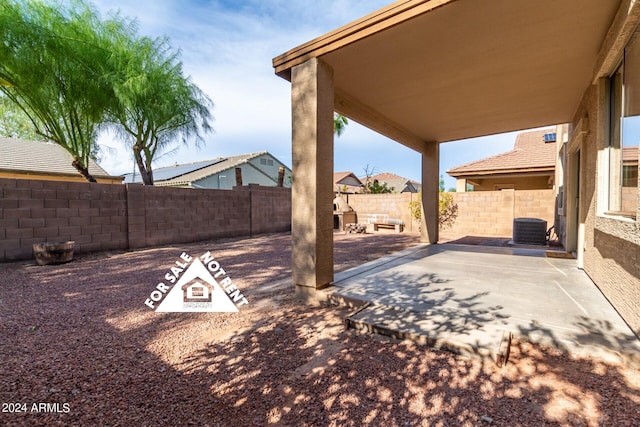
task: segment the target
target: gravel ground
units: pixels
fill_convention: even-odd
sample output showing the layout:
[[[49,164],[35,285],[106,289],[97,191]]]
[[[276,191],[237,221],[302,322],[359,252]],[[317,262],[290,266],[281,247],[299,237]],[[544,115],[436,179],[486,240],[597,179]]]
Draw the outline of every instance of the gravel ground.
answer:
[[[280,234],[247,239],[230,239],[123,253],[104,253],[81,256],[67,265],[38,267],[31,262],[0,264],[0,426],[253,426],[276,425],[309,426],[483,426],[530,426],[553,425],[590,426],[640,426],[640,371],[588,358],[574,358],[557,351],[516,341],[509,364],[504,368],[416,345],[344,330],[345,308],[309,307],[296,302],[290,288],[270,288],[263,285],[290,276],[290,235]],[[210,249],[250,302],[237,313],[155,313],[143,304],[146,298],[183,251],[198,256]],[[417,243],[415,234],[389,234],[336,236],[335,265],[341,270]]]

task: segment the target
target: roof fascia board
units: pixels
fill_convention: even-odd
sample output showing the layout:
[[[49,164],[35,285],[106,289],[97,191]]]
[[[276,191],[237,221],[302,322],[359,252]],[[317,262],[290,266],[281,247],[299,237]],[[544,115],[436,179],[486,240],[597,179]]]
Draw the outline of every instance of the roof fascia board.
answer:
[[[427,142],[423,140],[401,126],[387,118],[373,109],[360,102],[342,90],[335,89],[335,103],[334,107],[337,112],[371,129],[396,141],[412,149],[421,153],[425,151]]]
[[[0,172],[2,172],[29,175],[47,175],[59,177],[71,177],[75,178],[79,177],[82,178],[81,173],[73,174],[61,172],[51,172],[43,170],[38,171],[38,170],[11,169],[0,169]],[[92,176],[96,178],[107,179],[124,179],[124,175],[104,175],[92,174]]]
[[[631,38],[640,21],[640,3],[636,0],[624,0],[621,4],[603,42],[594,66],[592,81],[594,85],[599,78],[609,76],[621,60],[623,50]]]
[[[326,34],[312,40],[274,58],[273,64],[276,74],[290,81],[290,70],[295,66],[305,62],[311,58],[320,56],[399,24],[422,14],[429,12],[456,0],[401,0],[396,2]]]
[[[554,172],[556,168],[552,167],[546,168],[534,168],[520,169],[498,170],[479,171],[454,173],[446,172],[451,176],[455,178],[465,178],[469,179],[480,178],[485,178],[493,176],[500,177],[521,177],[524,173],[528,176],[544,176]]]

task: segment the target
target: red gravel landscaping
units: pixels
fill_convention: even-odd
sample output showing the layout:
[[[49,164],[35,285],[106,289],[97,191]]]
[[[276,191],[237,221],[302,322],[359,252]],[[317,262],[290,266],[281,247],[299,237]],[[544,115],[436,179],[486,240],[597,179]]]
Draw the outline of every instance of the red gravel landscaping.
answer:
[[[640,426],[640,371],[588,358],[575,358],[560,352],[519,341],[515,343],[509,364],[503,368],[410,343],[361,334],[344,328],[345,307],[310,307],[297,302],[286,280],[274,288],[265,285],[290,277],[290,234],[277,234],[244,239],[228,239],[121,253],[102,253],[78,256],[71,264],[37,267],[34,262],[0,264],[0,426],[256,426],[279,425],[304,426],[541,426]],[[237,313],[155,313],[143,303],[183,251],[196,256],[210,250],[250,302]],[[384,233],[363,235],[335,235],[335,268],[347,268],[417,244],[417,235]]]

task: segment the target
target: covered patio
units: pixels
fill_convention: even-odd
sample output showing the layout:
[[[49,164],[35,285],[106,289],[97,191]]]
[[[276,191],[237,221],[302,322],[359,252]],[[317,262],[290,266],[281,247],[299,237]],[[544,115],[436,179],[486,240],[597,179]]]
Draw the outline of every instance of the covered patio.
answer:
[[[517,294],[509,296],[495,288],[487,292],[505,302],[499,304],[511,319],[530,301],[537,301],[552,291],[559,295],[552,302],[565,301],[551,312],[557,314],[570,307],[586,318],[593,318],[590,309],[582,310],[563,280],[570,275],[531,256],[519,258],[517,269],[525,271],[544,267],[557,276],[549,282],[537,275],[526,286],[540,293],[517,295],[522,285],[510,270],[503,271],[498,254],[486,254],[485,268],[476,271],[464,261],[468,253],[433,245],[438,243],[439,144],[456,140],[530,128],[558,125],[558,162],[556,166],[556,229],[566,250],[577,258],[560,260],[580,274],[576,291],[603,293],[610,314],[598,320],[609,326],[609,315],[622,325],[616,337],[636,336],[629,341],[633,349],[640,334],[640,221],[640,206],[629,212],[619,212],[620,170],[613,162],[619,155],[621,140],[609,130],[616,127],[619,84],[614,80],[621,61],[636,38],[640,22],[640,3],[633,0],[585,0],[577,7],[573,0],[542,0],[530,3],[508,0],[402,0],[273,58],[275,73],[291,82],[293,183],[292,192],[292,277],[298,297],[310,300],[323,297],[325,287],[330,293],[346,283],[334,277],[332,220],[333,112],[338,112],[422,154],[422,209],[421,240],[425,245],[412,261],[379,266],[383,272],[368,276],[369,286],[349,283],[346,293],[363,292],[372,298],[390,281],[409,296],[419,290],[420,279],[432,273],[432,261],[445,253],[457,270],[465,270],[464,280],[454,280],[456,288],[472,284],[488,286],[499,277]],[[579,322],[574,315],[568,324],[548,334],[570,343]],[[520,331],[548,316],[543,310],[523,324],[509,326]],[[545,328],[535,326],[527,333],[537,333]],[[638,185],[631,182],[631,192],[638,193]],[[625,93],[635,97],[632,84]],[[455,330],[455,322],[443,321]],[[435,302],[444,296],[434,293]]]
[[[600,56],[601,46],[622,1],[585,0],[578,9],[571,0],[544,0],[533,2],[515,2],[507,0],[400,0],[363,18],[284,53],[273,60],[274,72],[291,82],[293,133],[293,280],[300,296],[309,296],[333,282],[332,224],[333,116],[334,110],[422,154],[422,241],[432,245],[438,241],[439,144],[459,139],[570,122],[587,88],[607,59]]]
[[[331,302],[353,306],[354,311],[346,320],[351,327],[403,339],[408,339],[469,356],[484,358],[501,364],[505,361],[510,336],[560,349],[574,355],[591,356],[610,361],[640,367],[640,341],[586,274],[577,268],[574,259],[559,257],[560,253],[541,249],[471,245],[447,243],[436,245],[423,244],[336,274],[334,285],[321,291]]]

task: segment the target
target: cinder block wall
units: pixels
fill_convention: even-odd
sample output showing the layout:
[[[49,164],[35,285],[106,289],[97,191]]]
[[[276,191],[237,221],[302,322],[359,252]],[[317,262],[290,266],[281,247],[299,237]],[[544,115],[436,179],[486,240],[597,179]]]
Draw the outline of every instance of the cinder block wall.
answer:
[[[241,187],[235,187],[234,190],[239,191],[246,194],[251,205],[251,215],[250,220],[251,232],[255,234],[291,231],[291,189],[287,188],[273,187],[261,187],[251,183],[250,185]]]
[[[410,212],[410,201],[419,199],[419,195],[414,193],[392,193],[390,194],[351,194],[343,195],[349,205],[355,210],[357,215],[387,214],[390,219],[399,219],[404,222],[406,231],[418,231],[418,226],[412,219]],[[360,217],[356,217],[358,222],[362,222]]]
[[[132,185],[128,185],[130,198],[134,199],[140,197],[144,199],[144,223],[140,218],[135,226],[131,224],[131,232],[140,237],[144,234],[144,240],[130,241],[131,247],[150,246],[197,241],[220,237],[229,237],[250,234],[249,211],[249,198],[241,192],[224,190],[189,189]]]
[[[448,234],[464,236],[503,237],[511,237],[513,233],[513,219],[518,218],[538,218],[547,221],[547,228],[551,227],[554,221],[555,199],[553,190],[545,189],[541,190],[513,190],[470,192],[462,193],[452,193],[455,202],[458,206],[458,217],[451,228],[445,229]]]
[[[518,190],[484,191],[461,193],[451,193],[458,208],[458,216],[451,228],[446,229],[447,234],[465,236],[498,237],[512,237],[513,220],[520,217],[539,218],[547,221],[547,228],[551,227],[554,221],[555,199],[553,190],[544,189],[542,190]],[[401,194],[355,194],[343,195],[358,215],[371,214],[386,214],[391,218],[403,220],[406,226],[405,230],[419,232],[418,224],[411,217],[409,205],[412,200],[418,200],[419,194],[403,193]]]
[[[291,230],[291,189],[255,186],[239,187],[234,190],[209,190],[85,183],[13,179],[0,179],[0,261],[6,261],[32,258],[32,244],[46,242],[75,241],[75,252],[80,253],[104,250],[131,249],[159,245],[197,241],[220,237],[229,237]]]
[[[32,244],[46,242],[58,242],[72,240],[76,241],[76,249],[80,252],[127,248],[127,207],[126,188],[120,185],[13,179],[0,179],[0,261],[32,258]]]

